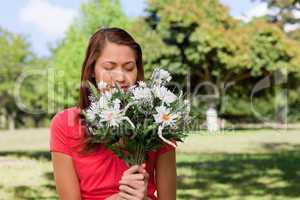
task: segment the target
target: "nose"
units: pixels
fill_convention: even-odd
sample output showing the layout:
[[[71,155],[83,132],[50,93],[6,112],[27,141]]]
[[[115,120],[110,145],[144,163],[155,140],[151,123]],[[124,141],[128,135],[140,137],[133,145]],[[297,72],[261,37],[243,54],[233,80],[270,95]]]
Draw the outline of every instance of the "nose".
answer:
[[[118,70],[113,73],[115,74],[112,74],[112,79],[113,77],[114,82],[120,84],[120,83],[124,83],[126,79],[125,74],[122,70]]]

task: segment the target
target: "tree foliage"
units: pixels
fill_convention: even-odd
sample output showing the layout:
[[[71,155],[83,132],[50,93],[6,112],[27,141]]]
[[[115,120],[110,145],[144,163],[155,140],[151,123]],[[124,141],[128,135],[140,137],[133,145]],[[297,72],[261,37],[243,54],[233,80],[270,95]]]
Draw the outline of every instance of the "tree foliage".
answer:
[[[80,73],[85,53],[89,38],[96,30],[102,27],[117,27],[126,28],[128,27],[129,21],[122,9],[119,1],[101,0],[92,0],[82,4],[79,15],[67,31],[65,39],[55,48],[53,50],[53,54],[51,64],[53,68],[54,77],[53,88],[55,92],[51,100],[56,106],[65,107],[73,106],[77,103],[79,96]]]
[[[245,94],[249,103],[250,93],[255,83],[253,81],[278,71],[282,73],[296,73],[299,69],[300,59],[299,44],[286,36],[284,32],[276,26],[263,19],[257,19],[248,23],[244,23],[233,18],[228,14],[228,9],[216,0],[191,1],[179,0],[172,1],[170,0],[148,0],[147,16],[144,18],[140,18],[134,31],[138,40],[142,43],[144,47],[146,62],[150,64],[148,68],[154,63],[162,66],[177,74],[177,80],[182,82],[189,71],[191,75],[191,84],[194,91],[202,82],[210,82],[209,86],[203,87],[202,93],[209,94],[216,93],[215,87],[217,88],[216,103],[220,106],[224,90],[230,86],[238,91],[239,96]],[[243,84],[245,83],[253,85],[249,89]],[[206,103],[214,101],[214,98],[208,98]],[[245,88],[241,91],[236,88]],[[152,41],[150,45],[148,41]]]
[[[37,58],[30,50],[30,45],[22,35],[15,34],[1,28],[0,29],[0,44],[1,48],[0,53],[0,104],[1,110],[0,108],[1,115],[5,117],[4,127],[15,128],[17,121],[22,121],[22,117],[27,111],[31,112],[33,107],[43,109],[45,109],[47,104],[45,96],[47,93],[45,85],[38,83],[39,78],[32,79],[32,77],[27,79],[25,77],[29,70],[37,69],[41,69],[42,65],[41,66],[42,61]],[[20,108],[21,103],[27,110]]]

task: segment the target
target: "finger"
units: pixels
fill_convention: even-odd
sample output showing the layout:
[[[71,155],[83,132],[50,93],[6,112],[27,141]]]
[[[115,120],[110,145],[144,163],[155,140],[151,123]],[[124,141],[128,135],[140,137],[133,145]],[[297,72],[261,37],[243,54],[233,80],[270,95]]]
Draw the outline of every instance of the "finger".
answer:
[[[136,196],[137,192],[132,188],[126,185],[123,185],[123,184],[119,186],[119,190],[124,192],[128,194]]]
[[[144,196],[144,191],[146,190],[140,189],[142,190],[137,190],[130,187],[126,185],[120,185],[119,187],[120,191],[122,191],[128,194],[138,198],[139,199],[143,198]]]
[[[133,174],[123,175],[121,179],[122,180],[143,180],[145,176],[144,174],[140,173],[136,174]]]
[[[145,173],[146,171],[146,169],[144,167],[140,166],[138,170],[139,173]]]
[[[117,200],[130,200],[128,199],[127,199],[121,196],[120,193],[122,192],[119,192]]]
[[[119,181],[119,184],[127,185],[135,189],[139,189],[138,190],[142,188],[145,188],[145,181],[141,180],[142,181],[136,181],[126,180],[123,180]]]
[[[145,170],[146,168],[146,163],[142,163],[144,164],[139,165],[139,168]]]
[[[147,179],[148,181],[149,177],[149,174],[146,169],[142,168],[139,168],[139,172],[143,174],[144,174],[145,179]]]
[[[143,163],[142,166],[144,168],[146,168],[146,163]]]
[[[148,180],[149,178],[149,173],[146,171],[144,174],[145,179]]]
[[[124,192],[120,192],[119,194],[121,198],[128,200],[139,200],[137,198],[132,195],[128,194]]]
[[[123,175],[132,174],[138,171],[139,167],[138,165],[135,165],[131,167],[125,171]]]

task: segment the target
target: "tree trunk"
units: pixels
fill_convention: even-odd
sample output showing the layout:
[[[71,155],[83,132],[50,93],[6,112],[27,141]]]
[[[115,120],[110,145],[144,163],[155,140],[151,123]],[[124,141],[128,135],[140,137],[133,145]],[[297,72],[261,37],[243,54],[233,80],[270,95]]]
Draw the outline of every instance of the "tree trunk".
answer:
[[[4,114],[0,114],[0,126],[1,130],[2,128],[6,128],[6,119]]]
[[[8,129],[11,130],[15,130],[16,125],[15,127],[15,121],[16,113],[14,112],[12,113],[7,115],[8,123]]]
[[[207,129],[209,133],[213,133],[218,131],[219,130],[218,117],[217,111],[216,108],[216,104],[213,102],[209,102],[208,111],[207,109],[206,115]]]
[[[275,89],[275,115],[276,113],[275,118],[277,122],[278,123],[282,124],[286,124],[287,122],[287,116],[288,108],[287,103],[288,105],[287,98],[287,93],[286,89],[282,88],[277,89]]]

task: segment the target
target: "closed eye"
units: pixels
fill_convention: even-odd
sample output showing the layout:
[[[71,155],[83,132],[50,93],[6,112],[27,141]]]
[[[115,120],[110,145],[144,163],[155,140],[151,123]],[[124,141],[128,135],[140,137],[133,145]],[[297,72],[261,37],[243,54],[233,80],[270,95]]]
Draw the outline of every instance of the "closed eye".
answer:
[[[135,63],[131,62],[126,64],[125,65],[124,69],[128,71],[133,71],[134,70],[136,66]]]
[[[133,71],[135,68],[135,66],[128,66],[130,67],[125,67],[125,70],[129,71]]]
[[[107,64],[103,66],[105,70],[110,70],[114,69],[114,66],[110,64]]]

